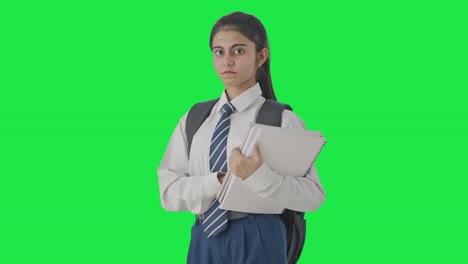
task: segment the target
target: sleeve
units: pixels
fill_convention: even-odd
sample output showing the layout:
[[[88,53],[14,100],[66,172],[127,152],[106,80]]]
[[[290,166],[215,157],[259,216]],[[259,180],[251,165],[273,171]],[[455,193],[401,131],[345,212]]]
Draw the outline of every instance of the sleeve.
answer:
[[[216,172],[205,175],[189,175],[189,157],[187,139],[185,128],[186,117],[188,113],[186,113],[180,120],[172,134],[169,142],[157,171],[160,193],[161,204],[164,209],[170,211],[189,211],[196,214],[204,213],[208,209],[209,205],[216,195],[221,185],[218,180]]]
[[[282,203],[285,203],[285,207],[292,210],[304,212],[317,210],[321,205],[325,198],[325,192],[319,179],[315,164],[312,167],[309,173],[304,177],[301,175],[281,175],[274,171],[264,163],[253,174],[243,181],[261,197],[275,199]],[[282,116],[282,127],[301,129],[306,129],[302,120],[290,110],[284,110]]]

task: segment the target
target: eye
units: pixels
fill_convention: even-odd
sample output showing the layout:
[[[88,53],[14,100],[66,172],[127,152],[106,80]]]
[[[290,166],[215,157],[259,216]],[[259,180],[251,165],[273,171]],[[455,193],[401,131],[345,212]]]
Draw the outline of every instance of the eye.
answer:
[[[243,54],[244,52],[244,50],[242,49],[236,49],[234,52],[234,54]]]
[[[215,55],[219,56],[223,54],[223,51],[221,50],[215,50],[214,53]]]

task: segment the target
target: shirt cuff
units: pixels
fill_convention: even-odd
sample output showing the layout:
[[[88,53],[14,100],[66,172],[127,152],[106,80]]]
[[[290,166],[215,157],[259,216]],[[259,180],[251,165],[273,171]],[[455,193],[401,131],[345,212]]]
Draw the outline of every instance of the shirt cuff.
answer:
[[[263,162],[261,166],[250,176],[244,180],[243,181],[246,185],[254,191],[258,193],[262,191],[272,184],[271,183],[275,180],[271,178],[274,174],[271,173],[272,171],[269,166],[268,166]]]
[[[218,193],[219,189],[221,186],[221,184],[218,179],[218,172],[214,172],[205,177],[203,177],[203,182],[202,186],[203,194],[205,194],[207,198],[214,197]]]

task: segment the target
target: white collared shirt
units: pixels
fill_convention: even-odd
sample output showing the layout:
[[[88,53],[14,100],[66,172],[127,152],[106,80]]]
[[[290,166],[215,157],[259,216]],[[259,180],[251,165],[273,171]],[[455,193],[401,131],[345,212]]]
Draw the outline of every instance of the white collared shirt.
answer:
[[[196,214],[201,214],[205,212],[221,187],[216,172],[210,172],[209,159],[210,144],[214,129],[222,114],[222,106],[229,101],[223,89],[220,100],[216,103],[208,117],[194,136],[189,156],[185,126],[188,111],[182,116],[171,137],[162,160],[158,169],[158,175],[161,201],[163,208],[169,211],[189,211]],[[262,197],[268,197],[286,202],[286,208],[304,212],[318,209],[326,197],[314,165],[307,176],[299,175],[281,175],[270,169],[264,162],[260,168],[244,181],[248,186]],[[231,101],[236,109],[231,115],[230,120],[231,124],[226,148],[228,160],[232,149],[240,146],[241,142],[250,122],[255,122],[256,116],[265,99],[261,94],[260,85],[256,84],[239,95]],[[290,110],[284,110],[282,116],[281,126],[288,128],[305,129],[304,122]]]

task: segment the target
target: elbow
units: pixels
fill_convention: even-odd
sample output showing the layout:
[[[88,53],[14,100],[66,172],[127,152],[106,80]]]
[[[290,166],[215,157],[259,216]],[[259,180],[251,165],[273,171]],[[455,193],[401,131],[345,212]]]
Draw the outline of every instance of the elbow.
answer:
[[[312,205],[309,211],[315,211],[319,209],[322,205],[324,202],[326,197],[325,194],[321,193],[318,194],[313,197],[313,202],[310,204]]]
[[[315,211],[319,209],[321,207],[325,200],[326,196],[325,192],[322,186],[318,184],[314,183],[314,186],[312,187],[316,187],[312,193],[311,191],[309,198],[311,202],[310,205],[309,211]]]
[[[322,205],[325,199],[325,194],[322,193],[322,192],[319,192],[312,194],[306,199],[301,202],[301,209],[296,211],[307,212],[317,211]]]
[[[317,194],[310,195],[300,200],[290,200],[285,207],[285,208],[296,211],[303,212],[310,212],[318,210],[322,205],[325,199],[325,195],[321,193],[317,193]]]
[[[160,197],[161,205],[164,210],[173,212],[178,211],[182,211],[180,207],[180,203],[179,203],[170,197],[169,198],[167,194],[162,193]]]
[[[163,196],[162,198],[161,196],[161,205],[163,209],[167,211],[174,212],[188,211],[195,214],[201,214],[204,212],[202,207],[200,203],[199,202],[195,202],[191,203],[186,201],[176,200],[172,197],[172,199]]]
[[[167,199],[164,199],[162,196],[161,198],[161,205],[164,210],[169,211],[178,211],[176,207],[167,201]]]

